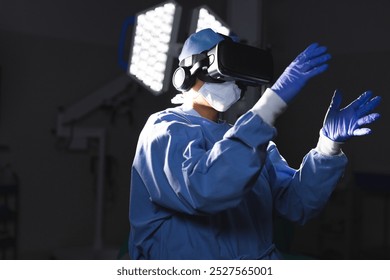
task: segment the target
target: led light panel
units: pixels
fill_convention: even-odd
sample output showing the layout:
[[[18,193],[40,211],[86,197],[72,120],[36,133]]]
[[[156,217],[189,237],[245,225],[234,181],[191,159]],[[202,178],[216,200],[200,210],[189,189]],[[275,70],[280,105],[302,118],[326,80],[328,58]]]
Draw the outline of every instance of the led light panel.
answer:
[[[230,30],[225,23],[206,6],[203,6],[196,8],[193,13],[191,25],[191,33],[193,33],[206,28],[210,28],[214,30],[214,31],[225,35],[228,36],[230,32]]]
[[[129,74],[135,78],[148,89],[157,95],[162,93],[168,89],[171,79],[171,69],[173,61],[173,57],[169,54],[172,44],[176,43],[181,9],[175,2],[169,1],[140,13],[136,17],[136,22],[130,56],[129,70]]]

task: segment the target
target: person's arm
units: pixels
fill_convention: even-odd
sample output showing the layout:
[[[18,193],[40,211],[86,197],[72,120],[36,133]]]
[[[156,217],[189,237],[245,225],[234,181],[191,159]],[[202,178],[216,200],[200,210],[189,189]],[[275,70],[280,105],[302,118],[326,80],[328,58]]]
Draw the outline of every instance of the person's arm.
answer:
[[[252,111],[260,116],[266,122],[271,125],[273,125],[277,117],[286,109],[288,105],[308,82],[312,78],[322,73],[328,69],[328,65],[327,63],[331,57],[325,46],[321,46],[316,43],[310,45],[291,62],[274,84],[264,92],[262,96],[254,106],[253,105]]]
[[[340,109],[341,101],[341,93],[336,91],[334,95],[330,106],[326,115],[317,146],[306,155],[299,169],[295,170],[289,167],[279,154],[275,146],[271,147],[269,151],[270,164],[267,164],[267,171],[272,174],[271,179],[275,205],[278,213],[290,220],[295,221],[300,223],[304,223],[317,214],[324,207],[337,183],[343,174],[347,159],[341,149],[341,145],[352,137],[366,135],[371,133],[370,129],[362,126],[372,123],[379,118],[379,113],[371,113],[379,104],[381,100],[379,96],[372,98],[371,92],[364,93],[344,108]]]
[[[275,145],[269,146],[269,162],[271,163],[266,165],[267,171],[269,175],[275,208],[278,214],[291,221],[303,224],[317,215],[318,215],[328,201],[331,194],[338,182],[342,178],[347,162],[347,158],[342,152],[336,155],[330,156],[326,156],[313,149],[305,156],[299,169],[294,169],[289,166],[279,153]]]

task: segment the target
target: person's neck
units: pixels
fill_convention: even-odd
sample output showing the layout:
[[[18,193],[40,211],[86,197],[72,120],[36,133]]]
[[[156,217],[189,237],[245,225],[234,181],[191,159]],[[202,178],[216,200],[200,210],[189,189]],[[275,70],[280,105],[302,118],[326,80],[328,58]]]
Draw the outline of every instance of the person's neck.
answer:
[[[217,122],[218,118],[218,111],[217,111],[213,108],[206,105],[201,104],[197,103],[193,103],[192,106],[194,110],[198,112],[201,116],[212,121]]]
[[[191,90],[190,94],[196,96],[196,97],[191,100],[189,105],[197,112],[203,117],[212,121],[216,122],[218,119],[218,111],[217,111],[212,107],[210,105],[204,97],[198,93],[198,92],[204,83],[204,82],[198,79],[197,79],[195,84]]]

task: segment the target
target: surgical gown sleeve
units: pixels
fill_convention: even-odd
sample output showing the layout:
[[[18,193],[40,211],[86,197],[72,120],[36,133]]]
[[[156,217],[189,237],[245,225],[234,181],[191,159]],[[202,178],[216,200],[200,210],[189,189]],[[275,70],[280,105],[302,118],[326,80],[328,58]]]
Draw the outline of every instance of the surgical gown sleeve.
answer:
[[[294,169],[288,166],[287,162],[283,159],[275,145],[272,142],[268,148],[269,164],[267,164],[267,172],[271,186],[274,203],[275,208],[278,214],[291,221],[303,224],[318,214],[323,209],[331,194],[343,174],[347,161],[346,156],[342,153],[332,156],[325,156],[313,149],[305,156],[299,169]]]
[[[269,142],[276,134],[275,128],[267,124],[256,114],[249,112],[241,117],[217,142],[206,135],[201,123],[194,124],[175,114],[166,114],[154,116],[149,120],[140,136],[135,159],[133,165],[133,177],[139,177],[149,194],[151,201],[160,206],[184,213],[200,215],[210,213],[214,213],[235,207],[241,202],[244,196],[253,186],[263,167],[266,155],[266,148]]]

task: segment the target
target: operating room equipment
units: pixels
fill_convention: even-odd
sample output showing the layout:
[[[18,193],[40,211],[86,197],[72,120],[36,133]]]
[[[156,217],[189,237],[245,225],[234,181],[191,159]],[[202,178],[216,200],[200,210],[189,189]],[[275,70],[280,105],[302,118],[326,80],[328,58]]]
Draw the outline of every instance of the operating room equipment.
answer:
[[[74,104],[65,108],[61,108],[58,113],[55,132],[57,137],[67,139],[68,143],[67,149],[72,150],[84,150],[88,148],[90,138],[98,141],[98,159],[96,176],[95,221],[95,226],[92,251],[97,254],[100,254],[104,248],[103,239],[103,223],[104,189],[106,162],[106,151],[107,133],[105,127],[98,127],[82,126],[77,124],[82,118],[104,105],[112,102],[126,90],[130,84],[132,87],[131,93],[136,92],[135,83],[126,75],[121,75],[80,100]],[[125,98],[130,98],[129,94],[126,94]]]

